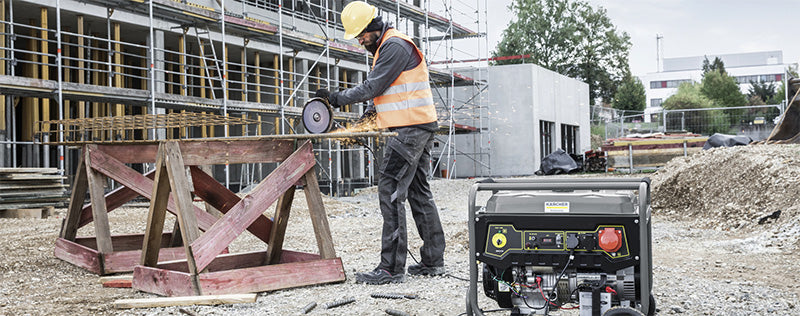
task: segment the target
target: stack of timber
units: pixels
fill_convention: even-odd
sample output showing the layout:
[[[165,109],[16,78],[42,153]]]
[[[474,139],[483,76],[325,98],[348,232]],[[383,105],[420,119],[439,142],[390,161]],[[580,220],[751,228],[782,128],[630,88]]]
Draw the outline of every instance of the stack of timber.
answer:
[[[608,167],[616,169],[655,168],[661,167],[674,157],[685,156],[701,151],[708,137],[704,137],[697,134],[686,133],[676,134],[671,134],[655,133],[657,134],[633,135],[627,137],[607,140],[602,147],[602,150],[606,152]]]
[[[0,168],[0,214],[13,216],[17,210],[36,210],[51,209],[55,206],[63,206],[67,199],[66,190],[66,185],[61,183],[65,177],[59,174],[58,169],[52,168]]]

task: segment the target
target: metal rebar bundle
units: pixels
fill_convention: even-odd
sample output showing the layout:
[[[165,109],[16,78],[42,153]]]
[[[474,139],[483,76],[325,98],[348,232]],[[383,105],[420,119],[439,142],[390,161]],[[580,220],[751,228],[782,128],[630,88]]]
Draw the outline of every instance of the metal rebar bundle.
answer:
[[[403,299],[405,296],[401,294],[393,293],[373,293],[372,292],[371,297],[376,298],[395,299]]]
[[[59,134],[64,134],[64,144],[80,143],[121,142],[142,141],[136,137],[143,137],[148,131],[158,129],[177,129],[193,127],[236,126],[262,124],[257,120],[205,113],[187,112],[180,113],[131,115],[58,120],[38,121],[35,127],[35,133],[42,143],[54,144],[59,143]],[[140,131],[144,133],[134,133]]]
[[[312,302],[303,307],[303,314],[307,314],[317,306],[317,304],[316,302]]]
[[[353,297],[349,297],[351,298],[346,298],[338,300],[328,303],[324,304],[325,309],[328,309],[337,307],[341,306],[355,302],[355,298]]]
[[[416,299],[418,295],[412,294],[390,293],[373,293],[372,292],[371,297],[375,298],[396,299],[401,299],[405,298],[410,299]]]
[[[385,312],[390,315],[395,316],[409,316],[409,314],[405,312],[393,309],[386,309]]]

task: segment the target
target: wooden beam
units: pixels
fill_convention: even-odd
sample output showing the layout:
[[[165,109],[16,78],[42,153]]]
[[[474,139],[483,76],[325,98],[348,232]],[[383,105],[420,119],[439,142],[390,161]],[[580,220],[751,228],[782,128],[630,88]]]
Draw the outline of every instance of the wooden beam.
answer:
[[[228,294],[224,295],[189,296],[177,297],[166,297],[139,299],[123,299],[114,301],[113,306],[118,309],[137,308],[165,307],[172,306],[205,305],[236,304],[239,303],[252,303],[256,302],[257,294]]]
[[[255,86],[256,92],[255,97],[256,95],[255,102],[257,103],[261,103],[261,71],[260,58],[260,54],[257,50],[254,54],[255,76]]]
[[[85,84],[85,69],[84,71],[85,63],[85,51],[84,26],[84,15],[77,15],[77,29],[78,33],[77,40],[78,76],[77,82],[80,84]],[[78,101],[78,113],[77,118],[82,119],[86,117],[86,105],[84,101]],[[77,139],[82,140],[86,136],[90,135],[78,135]]]
[[[131,274],[125,274],[123,275],[103,276],[99,277],[98,280],[99,283],[102,284],[109,281],[118,280],[127,280],[129,281],[133,279],[133,275]]]
[[[218,218],[224,214],[202,197],[200,198],[204,200],[204,205],[207,212],[213,215]],[[202,165],[196,167],[210,178],[214,182],[216,182],[213,176],[213,165]],[[195,188],[195,194],[196,196],[198,191],[197,186],[195,183],[196,181],[194,173],[192,175],[193,184]]]
[[[276,210],[274,218],[274,226],[270,233],[267,251],[267,255],[265,259],[265,264],[276,264],[280,261],[283,242],[290,213],[292,201],[294,200],[295,187],[291,186],[281,197],[276,205]]]
[[[198,277],[202,292],[208,294],[221,294],[251,292],[261,292],[317,284],[331,283],[344,281],[346,277],[340,258],[327,259],[260,266],[250,268],[230,270],[206,273],[202,273]]]
[[[289,73],[288,78],[289,90],[287,91],[293,91],[294,89],[295,76],[294,73],[294,63],[295,59],[290,57],[289,59],[288,57],[288,73]],[[290,98],[289,102],[289,106],[295,106],[295,100],[294,98]]]
[[[184,29],[182,35],[179,36],[179,42],[178,46],[179,54],[178,56],[179,72],[180,95],[184,96],[188,94],[186,94],[186,68],[185,64],[186,60],[185,54],[186,38],[186,33],[188,29]]]
[[[158,256],[162,241],[162,235],[168,202],[169,202],[170,186],[168,174],[163,153],[163,147],[159,147],[155,169],[155,176],[153,184],[153,194],[148,212],[145,236],[143,243],[140,263],[141,265],[154,267],[158,262]]]
[[[290,156],[268,176],[249,194],[238,203],[205,233],[192,243],[198,268],[200,270],[204,269],[210,262],[263,213],[265,209],[274,203],[280,195],[296,183],[309,169],[313,169],[315,163],[311,141],[306,141],[301,147]]]
[[[273,58],[273,67],[274,89],[274,104],[282,106],[280,99],[280,95],[283,91],[280,91],[280,86],[282,79],[279,72],[279,55],[274,53]],[[276,131],[279,130],[276,124]]]
[[[104,191],[104,177],[98,172],[93,169],[95,162],[99,165],[103,163],[93,161],[91,157],[92,152],[97,149],[95,145],[87,145],[83,153],[86,167],[87,179],[90,197],[93,206],[92,213],[94,220],[95,236],[97,240],[97,250],[101,253],[109,253],[113,252],[113,248],[110,233],[108,215],[106,209]]]
[[[312,223],[321,257],[325,259],[335,258],[336,255],[324,206],[321,193],[319,189],[318,182],[314,168],[311,168],[304,176],[305,183],[304,190]]]
[[[110,177],[118,182],[122,185],[132,189],[142,196],[148,199],[152,198],[153,181],[149,179],[117,160],[101,151],[91,151],[92,158],[95,162],[99,162],[95,167],[98,171]],[[211,227],[217,220],[214,216],[205,212],[196,206],[195,210],[198,220],[198,224],[201,229],[205,230]],[[177,208],[171,198],[166,209],[175,215]]]
[[[195,194],[207,203],[218,210],[221,214],[225,214],[242,199],[229,190],[205,172],[196,167],[192,166],[190,169],[194,187],[195,187]],[[246,229],[265,243],[268,243],[271,229],[274,222],[262,214]]]
[[[65,219],[60,232],[60,237],[70,241],[74,241],[76,237],[78,228],[80,227],[79,223],[83,213],[82,208],[85,196],[88,189],[87,170],[84,161],[86,157],[82,155],[79,159],[79,163],[75,174],[70,197],[70,202]],[[91,218],[91,213],[87,212],[86,214]],[[85,152],[84,148],[81,152]]]
[[[191,245],[200,235],[194,206],[192,202],[191,189],[187,176],[185,167],[178,142],[174,141],[162,142],[160,148],[159,160],[164,159],[166,170],[169,176],[169,183],[177,208],[177,216],[180,223],[180,230],[189,265],[189,270],[192,275],[196,275],[203,268],[195,270],[196,266]],[[163,218],[161,220],[163,224]]]
[[[239,140],[235,141],[213,140],[206,141],[180,141],[180,150],[185,164],[190,166],[201,165],[251,163],[270,163],[284,161],[294,150],[294,140]],[[123,163],[154,163],[158,147],[158,144],[136,144],[134,145],[98,145],[98,149],[110,156]]]
[[[58,238],[55,243],[54,252],[55,257],[56,257],[97,274],[103,274],[103,270],[101,266],[99,255],[97,251],[88,247],[79,244],[62,238]]]
[[[130,188],[122,186],[104,195],[105,196],[107,212],[110,212],[141,195]],[[84,205],[80,213],[80,218],[78,224],[78,228],[85,226],[93,220],[92,215],[92,204],[90,203]],[[145,174],[144,176],[153,180],[155,169]]]
[[[114,22],[112,25],[113,39],[115,42],[113,43],[114,65],[114,87],[124,88],[123,75],[123,70],[122,66],[123,62],[123,53],[121,44],[120,23]],[[125,104],[117,104],[116,106],[115,113],[111,116],[125,116]],[[114,137],[120,137],[124,131],[120,130],[116,130]]]
[[[109,273],[130,272],[139,264],[142,256],[142,250],[129,250],[127,251],[116,251],[112,253],[104,255],[104,265],[105,273]],[[166,248],[162,241],[162,247],[158,253],[158,261],[161,262],[173,260],[185,260],[185,250],[181,247]],[[143,235],[138,235],[140,242],[137,248],[141,248]],[[165,238],[169,237],[166,233]]]
[[[41,39],[40,52],[45,55],[41,55],[42,68],[41,69],[41,79],[46,81],[50,79],[49,70],[50,63],[49,59],[48,24],[48,7],[40,7]],[[42,98],[42,107],[41,111],[42,116],[42,120],[50,120],[50,98]],[[46,155],[50,153],[45,153]]]

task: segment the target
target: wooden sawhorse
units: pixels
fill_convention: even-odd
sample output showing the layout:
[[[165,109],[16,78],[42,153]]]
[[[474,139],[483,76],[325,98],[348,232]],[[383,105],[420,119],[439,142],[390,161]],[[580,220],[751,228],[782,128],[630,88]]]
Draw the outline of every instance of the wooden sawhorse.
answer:
[[[119,235],[111,236],[108,213],[139,196],[152,199],[154,171],[143,175],[125,164],[155,163],[158,146],[155,142],[144,143],[87,144],[83,146],[81,159],[74,179],[69,207],[58,238],[55,244],[55,256],[61,259],[100,275],[133,271],[134,266],[140,263],[144,234]],[[185,154],[184,161],[187,165],[193,165],[192,170],[206,163],[235,163],[240,160],[263,162],[275,162],[284,159],[294,150],[294,142],[289,140],[276,141],[241,140],[234,142],[180,141],[180,147]],[[159,260],[164,261],[186,258],[184,249],[179,247],[181,240],[179,234],[164,233],[162,237],[162,248],[159,253]],[[247,229],[264,242],[269,241],[269,231],[272,223],[266,216],[261,216]],[[199,229],[206,231],[217,221],[216,217],[192,205]],[[210,143],[225,147],[227,153],[207,158],[207,149]],[[93,222],[95,237],[76,237],[78,229]],[[104,195],[104,176],[115,180],[121,187]],[[177,206],[171,197],[167,203],[167,210],[176,215]],[[233,205],[214,203],[214,207],[223,212],[228,210]],[[212,195],[208,191],[216,188],[201,187],[195,194]],[[88,190],[90,198],[90,204],[82,204]],[[203,181],[195,184],[202,185]],[[203,173],[206,178],[211,177]]]
[[[293,152],[279,151],[262,151],[238,144],[238,140],[206,141],[201,156],[185,149],[185,142],[165,141],[159,144],[156,162],[153,191],[140,265],[135,266],[132,285],[135,289],[167,296],[203,295],[257,292],[309,285],[345,281],[345,274],[341,259],[336,256],[314,168],[316,164],[311,141],[306,141]],[[271,152],[270,162],[280,162],[279,166],[271,173],[249,194],[241,199],[194,165],[203,164],[264,162]],[[303,186],[320,254],[296,252],[282,249],[283,242],[295,189],[299,183]],[[159,251],[164,246],[162,233],[166,212],[169,208],[170,192],[175,201],[178,227],[181,237],[185,258],[168,262],[160,262]],[[193,211],[190,186],[185,169],[189,165],[196,195],[225,214],[203,232],[198,213]],[[245,229],[249,229],[268,244],[266,251],[224,255],[225,250]],[[263,213],[277,201],[274,220],[264,227]],[[265,147],[289,147],[295,141],[260,141],[274,146]],[[243,152],[230,151],[235,147]]]

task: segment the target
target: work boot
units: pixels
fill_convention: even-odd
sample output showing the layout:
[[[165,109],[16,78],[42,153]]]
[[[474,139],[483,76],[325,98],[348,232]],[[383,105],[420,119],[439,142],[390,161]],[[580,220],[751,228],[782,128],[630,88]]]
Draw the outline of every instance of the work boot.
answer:
[[[404,282],[405,278],[405,274],[397,274],[393,275],[384,269],[376,268],[369,272],[360,273],[356,273],[356,283],[362,283],[378,285],[392,283],[400,283]]]
[[[419,263],[408,266],[407,271],[408,275],[416,275],[435,276],[442,275],[446,273],[444,266],[430,267],[427,266],[422,263]]]

